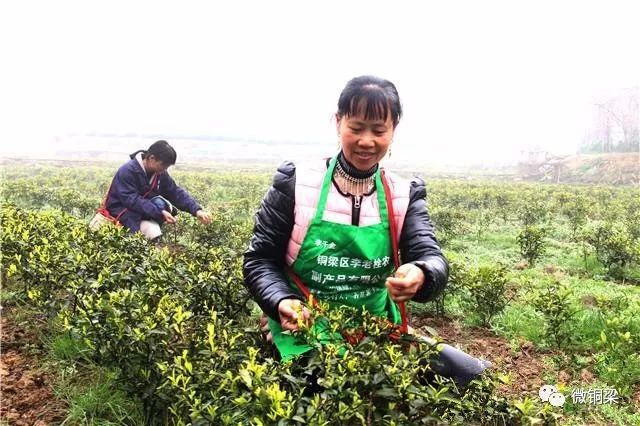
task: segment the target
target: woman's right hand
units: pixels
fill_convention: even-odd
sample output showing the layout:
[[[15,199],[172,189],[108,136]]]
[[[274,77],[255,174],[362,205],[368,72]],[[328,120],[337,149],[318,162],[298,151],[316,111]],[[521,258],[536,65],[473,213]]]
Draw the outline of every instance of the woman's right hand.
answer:
[[[176,222],[176,218],[169,212],[165,210],[162,211],[162,212],[164,219],[165,222],[171,224],[177,223]]]
[[[280,322],[283,329],[293,331],[298,330],[299,320],[306,322],[310,317],[310,311],[304,306],[300,300],[296,299],[282,299],[278,305],[278,311],[280,318]]]

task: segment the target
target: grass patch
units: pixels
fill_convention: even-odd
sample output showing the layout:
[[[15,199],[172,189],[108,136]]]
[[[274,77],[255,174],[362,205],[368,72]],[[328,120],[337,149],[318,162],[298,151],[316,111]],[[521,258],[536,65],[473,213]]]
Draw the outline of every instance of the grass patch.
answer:
[[[541,315],[534,310],[531,306],[518,303],[512,303],[506,307],[504,311],[496,317],[492,323],[492,328],[498,335],[502,336],[511,342],[517,341],[522,338],[538,345],[542,343],[544,339],[544,335],[543,324],[544,320]]]
[[[61,423],[65,425],[120,425],[124,424],[131,425],[144,425],[144,418],[140,404],[137,404],[118,388],[115,378],[115,374],[95,366],[91,366],[84,374],[74,375],[67,380],[62,380],[57,388],[58,397],[67,401],[69,405],[69,409],[66,419]]]
[[[575,390],[589,391],[591,389],[595,390],[600,389],[614,389],[609,385],[600,381],[594,383],[567,387],[562,392],[565,396],[566,402],[561,409],[566,416],[563,420],[561,424],[572,425],[583,425],[587,424],[604,425],[618,425],[623,426],[640,424],[640,415],[634,407],[632,402],[625,398],[619,397],[615,403],[599,404],[589,403],[587,398],[584,402],[579,401],[573,402],[572,392]]]
[[[601,297],[610,299],[614,297],[626,295],[632,299],[640,300],[640,287],[608,281],[576,277],[567,277],[566,282],[572,289],[576,297],[579,298],[586,295],[592,295],[595,297]]]
[[[143,406],[124,392],[117,381],[117,372],[94,364],[91,360],[91,351],[81,340],[67,332],[63,332],[59,323],[55,321],[50,321],[48,332],[44,334],[42,338],[47,350],[46,366],[54,379],[54,392],[57,398],[64,400],[69,408],[65,419],[61,424],[68,425],[140,425],[144,424]]]
[[[80,340],[67,333],[63,333],[49,339],[47,345],[49,350],[50,356],[59,361],[65,361],[86,360],[89,355],[90,349],[85,346]]]
[[[598,420],[605,424],[620,425],[620,426],[627,425],[640,425],[640,412],[636,411],[634,407],[626,401],[624,401],[616,405],[604,405],[597,407],[600,409],[593,416],[594,420]]]
[[[453,294],[451,295],[446,295],[444,305],[444,315],[452,317],[461,317],[465,316],[467,312],[462,303],[462,298],[460,294]],[[439,316],[441,315],[437,312],[436,301],[432,301],[424,303],[410,301],[408,307],[410,313],[421,316],[427,315],[430,316]]]
[[[464,251],[465,255],[477,262],[500,262],[509,265],[517,263],[520,259],[514,236],[500,232],[487,232],[478,240],[471,236],[466,237],[460,240],[464,247]]]

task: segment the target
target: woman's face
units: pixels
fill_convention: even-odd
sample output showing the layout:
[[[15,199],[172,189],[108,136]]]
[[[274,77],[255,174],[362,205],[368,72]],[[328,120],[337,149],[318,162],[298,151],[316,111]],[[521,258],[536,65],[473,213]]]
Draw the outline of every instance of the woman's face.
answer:
[[[164,173],[170,166],[165,164],[165,163],[158,159],[152,154],[147,157],[145,167],[145,171],[153,173]]]
[[[392,141],[394,133],[394,128],[390,113],[386,121],[381,119],[375,120],[367,120],[362,116],[344,116],[341,118],[337,117],[337,127],[342,150],[348,162],[355,166],[358,170],[365,171],[370,169],[384,157]]]

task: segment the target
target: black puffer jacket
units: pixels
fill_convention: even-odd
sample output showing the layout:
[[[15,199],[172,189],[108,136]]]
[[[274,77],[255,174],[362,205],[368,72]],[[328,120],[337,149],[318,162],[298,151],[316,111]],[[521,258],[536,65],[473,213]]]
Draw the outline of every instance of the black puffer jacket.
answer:
[[[267,315],[279,322],[278,305],[281,300],[289,298],[304,299],[290,287],[284,272],[286,250],[294,224],[295,186],[295,165],[290,162],[284,162],[274,175],[273,184],[263,199],[256,215],[253,233],[249,246],[244,255],[244,265],[243,269],[245,282],[253,298]],[[448,264],[437,242],[426,208],[426,190],[424,182],[418,177],[411,181],[410,198],[400,238],[399,246],[403,263],[412,263],[421,268],[426,276],[425,283],[412,300],[421,302],[432,300],[444,289],[448,279]]]

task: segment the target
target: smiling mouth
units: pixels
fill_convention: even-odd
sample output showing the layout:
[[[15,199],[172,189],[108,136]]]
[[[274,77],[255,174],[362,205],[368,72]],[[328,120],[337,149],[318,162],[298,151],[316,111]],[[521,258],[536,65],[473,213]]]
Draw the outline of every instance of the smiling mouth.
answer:
[[[356,156],[362,159],[369,159],[374,157],[374,154],[372,153],[355,153]]]

